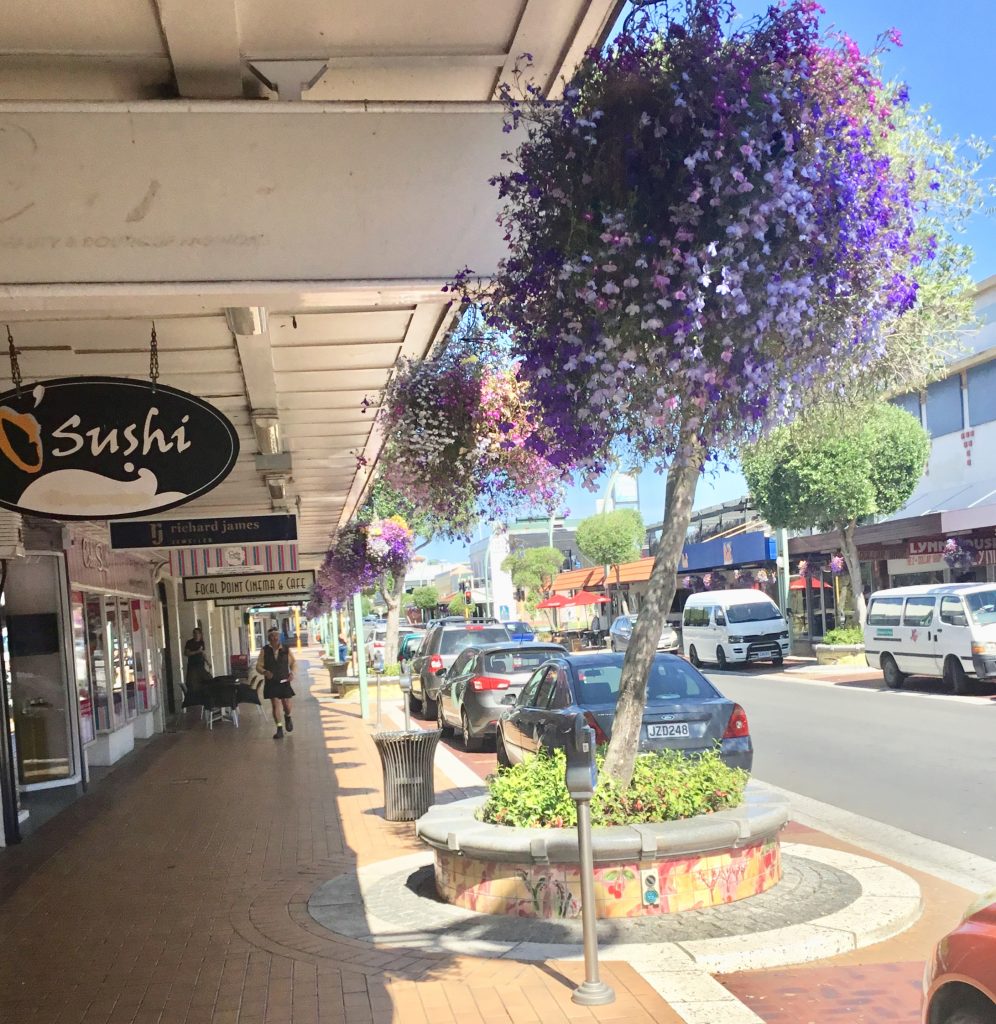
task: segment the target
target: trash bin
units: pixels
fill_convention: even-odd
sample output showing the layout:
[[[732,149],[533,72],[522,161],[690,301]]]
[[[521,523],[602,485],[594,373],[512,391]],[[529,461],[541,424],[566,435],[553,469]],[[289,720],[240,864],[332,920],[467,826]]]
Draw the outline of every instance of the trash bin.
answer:
[[[407,732],[400,731],[376,733],[373,738],[382,762],[385,799],[385,816],[388,821],[409,821],[419,819],[434,802],[434,756],[436,747],[442,734],[440,730]]]

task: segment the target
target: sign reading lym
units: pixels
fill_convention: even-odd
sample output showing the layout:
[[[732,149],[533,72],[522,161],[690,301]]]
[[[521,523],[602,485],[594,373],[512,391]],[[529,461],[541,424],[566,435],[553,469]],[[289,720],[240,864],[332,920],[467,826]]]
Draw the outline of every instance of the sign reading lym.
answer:
[[[239,439],[233,426],[221,412],[195,396],[164,385],[153,388],[152,382],[108,377],[80,377],[48,380],[21,391],[0,393],[0,506],[16,511],[54,519],[117,519],[153,513],[181,505],[213,489],[232,471],[239,453]]]
[[[184,596],[187,601],[222,599],[228,600],[245,599],[249,602],[278,598],[298,600],[309,595],[314,585],[315,575],[314,570],[300,570],[295,572],[281,573],[250,573],[196,577],[187,577],[183,579]]]

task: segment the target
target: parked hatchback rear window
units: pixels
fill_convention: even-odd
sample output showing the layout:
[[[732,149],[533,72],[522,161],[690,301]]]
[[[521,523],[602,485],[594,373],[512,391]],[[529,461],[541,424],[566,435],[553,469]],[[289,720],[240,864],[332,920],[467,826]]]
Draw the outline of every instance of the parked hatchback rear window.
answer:
[[[461,628],[444,630],[441,637],[439,653],[445,655],[458,653],[468,646],[479,646],[484,644],[495,643],[509,640],[509,635],[504,627],[489,627],[483,626],[478,628],[461,629]]]
[[[486,654],[484,671],[489,674],[504,675],[535,671],[540,665],[554,657],[563,653],[561,649],[551,648],[549,649],[510,650]]]

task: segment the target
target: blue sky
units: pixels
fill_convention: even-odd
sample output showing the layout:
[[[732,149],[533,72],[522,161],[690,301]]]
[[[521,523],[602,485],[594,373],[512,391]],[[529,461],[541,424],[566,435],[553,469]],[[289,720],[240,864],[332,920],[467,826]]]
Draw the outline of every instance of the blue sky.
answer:
[[[904,80],[908,85],[912,104],[928,104],[947,136],[977,136],[996,144],[996,105],[993,101],[994,50],[992,29],[995,10],[993,0],[873,0],[822,0],[827,12],[822,23],[833,25],[853,37],[864,50],[870,48],[878,35],[895,26],[902,34],[903,46],[884,55],[887,76]],[[696,500],[697,509],[741,496],[746,490],[742,475],[734,468],[708,471],[699,484]],[[967,235],[977,254],[973,274],[978,281],[996,273],[996,218],[977,218]],[[665,478],[648,471],[642,475],[640,483],[641,510],[647,523],[662,519]],[[572,517],[582,517],[595,513],[595,500],[602,495],[576,487],[569,492],[567,502]],[[465,547],[461,544],[433,543],[422,552],[429,557],[460,559]],[[744,0],[736,5],[746,19],[766,10],[768,3]],[[996,160],[991,159],[984,173],[990,177],[996,175]]]

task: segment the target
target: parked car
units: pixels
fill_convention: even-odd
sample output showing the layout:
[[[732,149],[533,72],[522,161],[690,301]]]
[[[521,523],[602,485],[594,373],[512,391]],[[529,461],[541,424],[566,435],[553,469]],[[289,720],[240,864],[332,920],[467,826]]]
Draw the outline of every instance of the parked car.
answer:
[[[966,911],[960,924],[939,942],[926,966],[923,981],[922,1024],[996,1024],[996,889],[976,901]]]
[[[522,621],[508,621],[502,623],[508,630],[514,640],[533,641],[535,638],[535,630],[529,623]]]
[[[894,689],[900,688],[908,674],[943,678],[956,695],[971,693],[974,680],[996,678],[996,587],[991,583],[904,587],[879,591],[871,595],[864,633],[866,660],[870,667],[881,669],[887,686]]]
[[[434,721],[437,717],[437,701],[442,679],[439,671],[451,667],[457,656],[467,647],[499,642],[507,642],[510,638],[509,631],[495,620],[477,621],[453,617],[439,622],[428,631],[417,655],[411,661],[412,690],[409,695],[409,705],[412,713]]]
[[[761,591],[750,589],[732,589],[693,594],[688,599],[683,610],[682,641],[684,652],[693,665],[698,666],[704,662],[715,662],[721,670],[729,664],[768,661],[780,666],[789,651],[788,625],[773,601]]]
[[[499,764],[513,764],[538,751],[541,745],[553,745],[550,738],[567,728],[567,720],[581,712],[594,731],[599,746],[610,739],[625,656],[621,652],[556,656],[538,668],[526,684],[515,703],[499,719],[495,740]],[[742,707],[721,694],[696,668],[674,654],[656,654],[647,677],[647,694],[639,747],[642,752],[673,748],[693,755],[718,746],[721,757],[729,765],[751,770],[753,750],[747,717]]]
[[[413,658],[423,643],[426,634],[423,630],[418,632],[409,632],[401,635],[399,639],[399,663],[403,669]]]
[[[367,640],[365,644],[367,664],[371,666],[379,665],[383,669],[387,630],[386,623],[371,624],[367,632]]]
[[[609,638],[611,650],[615,652],[625,651],[628,647],[637,619],[637,615],[621,615],[614,620],[609,630]],[[678,633],[666,622],[662,627],[657,646],[658,651],[675,652],[679,647]]]
[[[500,712],[514,702],[535,670],[552,657],[566,653],[566,649],[559,645],[516,641],[468,647],[457,657],[450,669],[443,671],[437,706],[437,724],[446,733],[456,728],[460,730],[467,750],[480,750],[486,737],[493,737]]]

